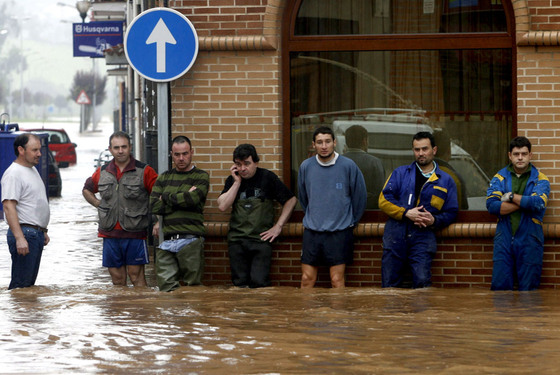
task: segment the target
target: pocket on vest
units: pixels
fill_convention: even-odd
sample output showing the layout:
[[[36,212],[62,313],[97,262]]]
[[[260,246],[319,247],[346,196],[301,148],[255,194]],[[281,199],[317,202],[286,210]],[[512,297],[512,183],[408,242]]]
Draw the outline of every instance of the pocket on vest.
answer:
[[[124,218],[120,223],[123,229],[130,231],[139,231],[147,228],[148,222],[148,209],[146,206],[139,209],[124,208]]]

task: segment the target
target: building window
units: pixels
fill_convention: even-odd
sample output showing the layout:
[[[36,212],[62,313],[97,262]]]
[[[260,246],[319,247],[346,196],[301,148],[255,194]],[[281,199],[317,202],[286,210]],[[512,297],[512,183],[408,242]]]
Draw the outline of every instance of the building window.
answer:
[[[356,124],[366,129],[365,141],[360,144],[364,151],[381,159],[387,177],[395,167],[413,162],[411,143],[413,134],[419,131],[429,131],[435,134],[440,164],[455,172],[455,177],[460,189],[460,202],[462,210],[485,211],[485,195],[490,177],[507,162],[507,148],[515,127],[514,104],[513,49],[512,12],[500,0],[346,0],[293,0],[286,10],[284,40],[285,124],[289,136],[284,147],[291,157],[291,171],[285,175],[294,190],[297,185],[297,171],[302,161],[312,155],[311,138],[313,130],[322,124],[332,127],[336,134],[337,151],[342,154],[347,153],[346,129]],[[369,209],[376,210],[375,198],[367,204]]]

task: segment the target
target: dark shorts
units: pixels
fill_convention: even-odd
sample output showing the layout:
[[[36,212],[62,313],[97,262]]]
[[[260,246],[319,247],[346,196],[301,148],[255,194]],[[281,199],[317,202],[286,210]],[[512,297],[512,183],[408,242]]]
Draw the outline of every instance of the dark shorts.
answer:
[[[143,265],[149,263],[147,246],[145,240],[141,239],[115,238],[103,238],[103,267],[118,268],[127,265]]]
[[[333,266],[343,264],[351,264],[353,260],[353,253],[354,243],[353,228],[351,227],[344,230],[329,232],[319,232],[307,229],[304,229],[303,238],[303,243],[301,259],[301,263],[313,266]]]

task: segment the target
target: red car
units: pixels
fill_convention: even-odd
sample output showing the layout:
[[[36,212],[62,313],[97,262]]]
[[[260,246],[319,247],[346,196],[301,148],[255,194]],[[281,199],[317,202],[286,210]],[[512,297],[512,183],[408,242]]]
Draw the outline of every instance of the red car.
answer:
[[[47,133],[49,137],[49,149],[54,156],[55,160],[60,168],[65,168],[71,165],[75,165],[77,161],[76,151],[75,148],[77,147],[76,143],[72,143],[64,129],[27,129],[23,131],[29,131],[35,133]]]

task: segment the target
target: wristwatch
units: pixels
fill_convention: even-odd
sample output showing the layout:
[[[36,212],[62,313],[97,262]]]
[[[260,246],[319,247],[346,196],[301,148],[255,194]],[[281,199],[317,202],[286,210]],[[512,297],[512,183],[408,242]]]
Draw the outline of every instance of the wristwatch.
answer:
[[[512,191],[509,197],[509,202],[512,203],[513,203],[514,194]]]

